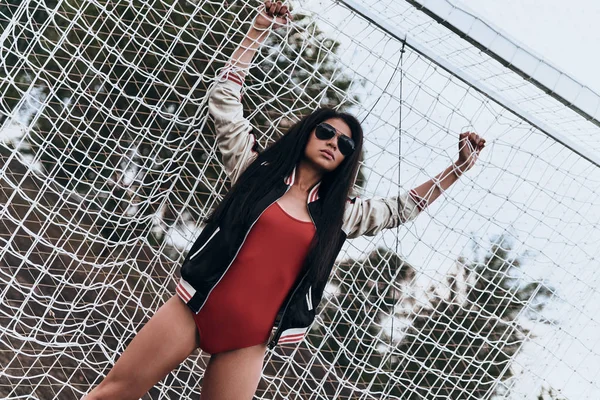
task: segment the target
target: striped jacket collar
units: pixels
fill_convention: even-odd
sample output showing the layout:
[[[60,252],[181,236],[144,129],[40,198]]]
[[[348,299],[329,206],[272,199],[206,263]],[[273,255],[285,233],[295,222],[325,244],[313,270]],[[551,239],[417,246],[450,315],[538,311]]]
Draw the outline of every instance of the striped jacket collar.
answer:
[[[319,199],[319,190],[318,190],[321,183],[321,181],[319,181],[313,186],[309,192],[309,194],[307,199],[307,203],[310,203],[315,201]],[[296,166],[295,166],[292,172],[285,179],[285,184],[289,186],[293,185],[295,181],[296,170]]]

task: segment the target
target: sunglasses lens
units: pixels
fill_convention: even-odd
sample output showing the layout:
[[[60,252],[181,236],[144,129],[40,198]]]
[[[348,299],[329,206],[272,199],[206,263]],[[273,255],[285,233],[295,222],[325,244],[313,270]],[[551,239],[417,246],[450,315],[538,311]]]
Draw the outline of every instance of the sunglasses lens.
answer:
[[[340,136],[338,139],[338,144],[340,152],[345,156],[351,155],[354,150],[354,143],[352,139],[346,136]]]
[[[327,140],[331,138],[335,135],[335,131],[334,129],[322,124],[318,124],[316,128],[315,134],[318,139],[323,140]]]

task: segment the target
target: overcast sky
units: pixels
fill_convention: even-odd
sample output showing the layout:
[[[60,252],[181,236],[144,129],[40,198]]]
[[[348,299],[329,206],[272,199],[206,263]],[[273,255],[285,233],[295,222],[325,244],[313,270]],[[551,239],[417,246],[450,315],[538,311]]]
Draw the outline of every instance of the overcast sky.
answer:
[[[576,0],[572,1],[554,0],[463,0],[462,3],[485,19],[499,27],[519,42],[524,44],[541,56],[584,84],[600,93],[600,55],[597,50],[600,39],[600,2],[596,0]]]

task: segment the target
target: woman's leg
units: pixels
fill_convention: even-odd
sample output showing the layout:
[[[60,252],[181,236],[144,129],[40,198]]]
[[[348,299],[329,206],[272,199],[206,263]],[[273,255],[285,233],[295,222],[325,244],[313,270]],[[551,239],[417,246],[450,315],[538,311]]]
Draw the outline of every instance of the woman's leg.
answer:
[[[255,346],[241,349],[212,355],[205,372],[202,383],[201,400],[251,400],[256,391],[260,380],[266,348],[266,344],[262,344]]]
[[[176,294],[163,305],[159,309],[132,340],[104,380],[91,392],[83,399],[88,400],[97,400],[101,399],[120,400],[138,399],[142,396],[153,386],[188,357],[199,346],[199,339],[194,319],[190,310]]]

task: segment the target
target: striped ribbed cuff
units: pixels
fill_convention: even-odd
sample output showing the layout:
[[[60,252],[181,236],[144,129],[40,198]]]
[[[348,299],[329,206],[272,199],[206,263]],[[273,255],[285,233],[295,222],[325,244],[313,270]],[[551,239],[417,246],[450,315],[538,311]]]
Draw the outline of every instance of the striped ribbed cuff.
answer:
[[[228,63],[219,74],[219,81],[223,82],[229,80],[236,83],[242,87],[244,80],[244,75],[240,74],[238,69]]]

